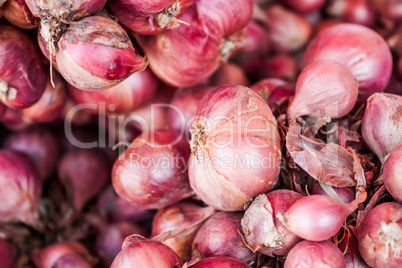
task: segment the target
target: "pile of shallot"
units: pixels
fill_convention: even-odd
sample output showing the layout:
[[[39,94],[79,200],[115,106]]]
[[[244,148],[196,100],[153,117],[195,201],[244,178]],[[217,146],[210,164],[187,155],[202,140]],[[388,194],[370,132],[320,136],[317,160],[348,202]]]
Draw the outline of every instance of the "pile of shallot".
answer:
[[[392,0],[41,0],[0,0],[0,266],[4,268],[20,267],[53,268],[284,268],[308,267],[313,268],[402,267],[402,3]]]

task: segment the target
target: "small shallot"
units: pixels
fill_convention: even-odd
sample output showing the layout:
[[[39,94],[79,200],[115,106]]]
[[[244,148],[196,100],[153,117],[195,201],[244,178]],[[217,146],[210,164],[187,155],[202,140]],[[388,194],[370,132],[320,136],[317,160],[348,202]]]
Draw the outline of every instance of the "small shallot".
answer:
[[[402,170],[402,144],[393,150],[385,162],[383,169],[383,176],[384,184],[388,191],[394,198],[400,202],[402,202],[402,176],[401,178]]]

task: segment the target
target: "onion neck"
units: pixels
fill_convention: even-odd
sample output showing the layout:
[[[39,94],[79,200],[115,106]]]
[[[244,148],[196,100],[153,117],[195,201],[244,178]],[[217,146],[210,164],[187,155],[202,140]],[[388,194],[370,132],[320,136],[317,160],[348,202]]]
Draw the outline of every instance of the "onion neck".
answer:
[[[177,19],[176,16],[180,14],[181,6],[179,1],[175,1],[171,6],[160,12],[155,15],[156,22],[157,26],[161,28],[161,29],[168,28],[170,29],[179,26],[180,24],[184,24],[189,25],[188,23]]]

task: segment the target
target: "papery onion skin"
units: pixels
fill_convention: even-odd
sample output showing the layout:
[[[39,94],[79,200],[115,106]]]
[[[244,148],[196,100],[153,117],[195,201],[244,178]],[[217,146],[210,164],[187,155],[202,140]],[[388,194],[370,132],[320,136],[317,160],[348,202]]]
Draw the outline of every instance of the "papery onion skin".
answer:
[[[280,140],[276,121],[264,99],[257,92],[242,86],[226,85],[218,87],[211,91],[203,98],[198,107],[197,114],[192,126],[192,139],[191,144],[192,152],[189,165],[189,176],[192,189],[205,203],[219,210],[230,211],[243,210],[245,205],[254,197],[262,193],[268,192],[277,182],[280,166]],[[231,120],[223,120],[222,116]],[[243,162],[242,168],[238,167]]]
[[[281,213],[285,213],[290,208],[292,204],[302,198],[302,195],[296,192],[284,189],[280,189],[271,192],[265,195],[258,196],[246,211],[241,222],[246,242],[252,249],[269,256],[286,256],[292,247],[302,240],[301,238],[290,232],[280,220],[275,216]]]
[[[128,36],[121,26],[111,19],[100,16],[92,16],[76,22],[70,22],[68,29],[63,33],[57,43],[56,56],[56,60],[58,68],[61,74],[70,84],[79,89],[92,91],[106,89],[115,86],[127,78],[135,72],[144,70],[148,64],[145,58],[136,54],[132,44]]]
[[[211,216],[215,211],[213,208],[200,206],[196,204],[186,202],[183,202],[164,208],[158,211],[155,216],[152,223],[152,237],[174,230],[178,230],[190,227]],[[194,228],[194,230],[185,236],[175,237],[165,240],[162,242],[175,251],[182,260],[189,260],[191,256],[191,246],[198,229],[199,228]]]
[[[0,150],[0,185],[1,192],[0,197],[0,201],[2,205],[0,211],[0,216],[1,222],[17,222],[21,221],[35,227],[38,219],[38,213],[40,197],[42,189],[41,180],[35,165],[30,158],[26,154],[14,151],[2,149],[4,150]]]
[[[13,248],[12,245],[2,238],[0,238],[0,263],[1,263],[3,268],[12,268],[14,267],[14,263],[15,253]]]
[[[344,203],[348,203],[352,202],[355,198],[355,189],[350,187],[341,188],[333,187],[332,187],[339,197]],[[319,195],[317,194],[329,196],[323,189],[320,185],[318,181],[314,181],[312,188],[312,192],[310,192],[314,195]]]
[[[108,220],[113,221],[111,222],[128,221],[133,222],[151,219],[153,216],[153,211],[140,208],[133,206],[123,199],[118,196],[111,185],[99,195],[96,205],[99,214],[103,216]]]
[[[40,99],[33,105],[29,107],[22,110],[21,113],[24,118],[31,120],[38,123],[47,123],[55,121],[60,115],[64,107],[67,98],[66,87],[64,79],[57,73],[53,71],[53,83],[56,85],[53,87],[49,78],[45,90]]]
[[[150,70],[147,69],[143,71],[135,73],[119,84],[111,88],[101,91],[85,91],[75,88],[69,84],[68,88],[69,94],[76,104],[85,104],[96,105],[96,109],[86,109],[85,111],[95,114],[103,113],[108,114],[125,114],[133,111],[151,100],[156,92],[159,85],[157,78],[152,74]]]
[[[218,256],[230,257],[241,261],[245,263],[249,263],[256,260],[257,254],[253,252],[244,245],[242,237],[243,235],[241,225],[241,220],[243,216],[243,212],[218,212],[206,221],[197,232],[193,242],[193,248],[196,249],[203,258]]]
[[[187,169],[187,161],[189,156],[190,150],[188,143],[181,135],[172,130],[157,129],[146,132],[134,140],[130,145],[119,157],[114,164],[112,174],[112,182],[115,189],[119,196],[135,206],[148,209],[162,208],[166,206],[171,205],[184,198],[189,197],[192,193],[188,180]]]
[[[286,213],[277,215],[279,218],[291,232],[304,239],[312,241],[323,241],[329,239],[339,231],[347,217],[357,208],[357,200],[347,204],[341,203],[330,197],[322,195],[310,195],[302,198],[292,205]],[[367,195],[365,192],[361,194]]]
[[[212,257],[204,259],[196,263],[195,265],[191,266],[191,268],[248,268],[252,267],[238,260],[228,257],[216,256],[218,257]]]
[[[317,242],[307,241],[302,241],[294,247],[289,253],[285,261],[284,267],[287,268],[297,267],[310,268],[317,268],[321,267],[332,268],[346,268],[345,260],[342,253],[335,245],[328,241]]]
[[[318,10],[325,4],[325,0],[285,0],[285,3],[294,10],[300,12],[307,13],[312,12]]]
[[[54,18],[70,21],[78,20],[84,17],[98,13],[104,6],[107,0],[70,0],[58,1],[36,0],[25,0],[26,3],[34,16],[42,18],[51,17],[56,17]]]
[[[270,38],[273,45],[274,50],[284,52],[292,52],[297,50],[303,47],[307,42],[311,36],[312,32],[312,27],[306,19],[301,16],[278,5],[275,5],[266,10],[266,15]]]
[[[398,95],[386,93],[378,93],[372,95],[367,101],[367,105],[362,122],[362,135],[365,142],[368,146],[377,156],[382,163],[384,161],[386,156],[392,152],[399,144],[402,144],[402,97]]]
[[[152,3],[149,1],[145,2],[140,0],[129,1],[121,0],[114,0],[108,2],[110,8],[119,21],[121,23],[131,30],[140,34],[156,34],[168,29],[179,27],[181,23],[176,20],[183,13],[193,4],[193,0],[166,0],[152,1]]]
[[[383,92],[390,78],[392,69],[392,56],[389,48],[387,44],[381,36],[372,30],[364,26],[355,24],[341,23],[330,27],[319,33],[310,43],[306,49],[303,59],[304,66],[316,61],[325,60],[332,60],[340,62],[348,68],[359,82],[359,101],[364,102],[369,96],[375,92]]]
[[[110,167],[111,165],[104,152],[99,149],[76,149],[68,152],[63,155],[58,164],[58,172],[60,180],[61,180],[73,201],[74,208],[78,211],[80,211],[88,201],[97,195],[106,185],[110,178]]]
[[[197,108],[200,101],[213,87],[201,85],[202,86],[196,86],[189,88],[185,88],[180,91],[176,93],[171,101],[168,109],[167,118],[169,125],[169,127],[179,133],[183,134],[189,141],[191,138],[189,130],[196,114]]]
[[[0,49],[1,53],[0,62],[0,100],[6,105],[12,108],[25,108],[30,106],[39,100],[46,86],[46,74],[34,45],[26,33],[11,26],[4,25],[0,25]]]
[[[90,254],[88,250],[81,244],[77,242],[71,241],[62,242],[50,245],[43,249],[34,249],[31,257],[36,267],[47,268],[53,268],[57,261],[67,255],[75,255],[80,256],[84,258],[90,258]]]
[[[234,33],[240,30],[248,23],[251,18],[252,10],[252,0],[243,1],[239,0],[229,2],[222,0],[211,1],[199,0],[183,14],[180,19],[190,24],[190,26],[183,25],[183,26],[151,36],[138,35],[135,37],[146,54],[150,62],[150,67],[157,77],[169,85],[180,87],[188,87],[196,85],[202,82],[210,76],[220,65],[223,59],[229,57],[232,52],[233,41],[226,42],[225,38]]]
[[[4,8],[4,17],[12,24],[20,28],[28,30],[37,28],[39,23],[39,18],[33,16],[31,12],[25,2],[25,0],[8,0],[5,4],[3,8]]]
[[[147,236],[148,233],[142,226],[133,224],[128,222],[120,222],[108,225],[101,229],[97,237],[96,247],[98,254],[102,260],[103,267],[110,267],[110,266],[114,259],[120,251],[125,238],[133,234],[138,234],[142,236]]]
[[[383,171],[383,176],[384,184],[390,194],[397,200],[402,203],[402,176],[401,178],[402,170],[402,144],[393,150],[387,159],[384,164]]]
[[[56,166],[59,153],[59,147],[58,142],[55,136],[47,129],[43,127],[36,127],[19,132],[13,133],[7,137],[3,144],[3,148],[20,152],[27,154],[35,164],[39,173],[40,177],[44,180],[52,173]]]
[[[374,207],[365,217],[361,223],[358,230],[358,240],[360,253],[368,265],[372,267],[387,267],[394,268],[401,267],[402,263],[402,206],[396,203],[388,202]]]
[[[290,122],[301,116],[340,118],[350,112],[355,105],[358,95],[358,82],[351,72],[343,65],[335,61],[324,60],[312,63],[304,68],[299,76],[296,84],[295,97],[287,112],[288,118]]]
[[[345,262],[346,264],[346,268],[368,268],[369,266],[365,263],[360,254],[358,248],[358,241],[354,234],[350,232],[346,233],[344,238],[338,245],[339,249],[344,253]]]
[[[177,254],[171,249],[167,246],[159,242],[148,240],[140,236],[133,235],[126,238],[123,244],[121,252],[117,256],[113,262],[110,268],[125,268],[131,267],[152,268],[156,267],[161,268],[171,268],[176,266],[181,268],[182,262]]]

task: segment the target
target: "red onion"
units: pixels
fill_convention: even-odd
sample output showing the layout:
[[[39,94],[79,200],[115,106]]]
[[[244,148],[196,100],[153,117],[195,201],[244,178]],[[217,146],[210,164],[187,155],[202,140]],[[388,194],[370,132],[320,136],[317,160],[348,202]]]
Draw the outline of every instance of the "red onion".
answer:
[[[40,176],[43,180],[49,177],[49,176],[53,171],[56,166],[59,153],[59,148],[58,142],[56,138],[50,131],[45,128],[38,127],[29,129],[9,135],[4,142],[3,146],[4,148],[24,153],[31,157],[36,166]]]
[[[112,174],[112,180],[114,188],[119,196],[135,206],[150,209],[161,208],[173,204],[182,199],[192,195],[192,191],[188,182],[187,167],[187,163],[190,149],[186,140],[179,134],[171,130],[158,129],[144,133],[133,141],[130,145],[119,157],[114,164]]]
[[[278,101],[281,97],[294,95],[294,87],[290,86],[289,86],[288,82],[285,81],[281,79],[275,78],[269,78],[258,81],[257,83],[256,83],[250,86],[250,88],[257,92],[262,96],[267,99],[270,106],[272,108],[271,104],[275,103],[270,99],[274,97],[274,101]],[[280,94],[276,94],[279,93],[278,91],[283,92]],[[284,93],[286,92],[290,93],[288,94]]]
[[[381,162],[384,162],[386,156],[392,152],[398,145],[402,143],[402,132],[401,115],[402,97],[398,95],[385,93],[378,93],[372,95],[367,101],[367,105],[362,122],[362,131],[363,139],[372,151],[377,155]]]
[[[32,121],[28,120],[26,120],[26,118],[21,117],[20,113],[20,110],[16,110],[9,108],[7,108],[0,119],[0,122],[7,128],[14,131],[19,131],[27,128],[33,125]]]
[[[400,1],[396,0],[370,0],[370,2],[382,16],[392,20],[401,21],[402,17],[402,13],[401,8],[402,10],[402,4]]]
[[[326,29],[338,24],[340,24],[344,23],[340,20],[336,19],[325,19],[321,21],[315,26],[315,35],[316,35],[325,30],[327,30]]]
[[[286,259],[284,267],[286,268],[299,267],[317,267],[340,268],[346,268],[345,261],[342,253],[335,245],[328,241],[317,242],[307,241],[302,241],[294,247],[289,253]]]
[[[77,211],[80,211],[88,201],[97,195],[106,185],[110,177],[110,164],[105,154],[99,149],[78,149],[67,152],[60,160],[58,166],[58,173],[60,178],[72,200],[74,207]]]
[[[364,25],[369,26],[373,25],[376,19],[376,14],[374,9],[369,2],[371,0],[333,0],[330,5],[327,9],[328,13],[333,16],[342,18],[346,21],[352,23],[360,24]]]
[[[352,202],[355,198],[355,189],[351,187],[340,188],[334,187],[330,187],[332,188],[334,193],[332,194],[339,198],[342,202],[347,203],[348,203]],[[311,193],[314,195],[322,195],[329,196],[333,198],[335,197],[330,195],[321,187],[319,182],[315,180],[313,184],[312,191]]]
[[[191,187],[202,200],[209,205],[219,210],[230,211],[242,210],[247,203],[254,197],[262,193],[268,192],[277,182],[280,166],[280,141],[277,124],[270,109],[262,97],[251,89],[241,86],[226,85],[218,87],[208,93],[202,100],[198,107],[197,114],[190,131],[192,136],[191,145],[192,152],[189,165],[189,175]]]
[[[191,26],[185,26],[163,32],[157,35],[147,36],[136,36],[142,48],[148,57],[152,71],[162,80],[168,84],[180,87],[186,87],[193,86],[202,82],[212,74],[219,66],[222,60],[228,58],[232,52],[235,46],[236,41],[230,40],[229,36],[242,29],[250,20],[253,6],[251,0],[237,0],[229,2],[225,0],[217,0],[213,1],[203,0],[199,0],[183,14],[180,19],[189,23]],[[231,19],[236,16],[236,20]]]
[[[5,240],[1,238],[0,239],[0,263],[1,263],[3,268],[13,268],[14,266],[14,258],[15,253],[13,247]]]
[[[286,52],[290,52],[295,51],[303,47],[307,42],[312,34],[312,30],[311,26],[307,20],[301,16],[297,14],[285,9],[279,5],[275,5],[266,10],[266,15],[270,38],[274,49],[278,51]]]
[[[156,77],[148,70],[144,70],[144,71],[133,74],[121,83],[109,89],[101,91],[85,91],[77,89],[70,85],[68,87],[71,98],[78,104],[88,104],[94,107],[94,109],[86,109],[87,112],[97,114],[97,113],[104,114],[119,114],[132,112],[143,104],[150,101],[154,95],[158,87],[159,83]]]
[[[96,245],[97,251],[103,262],[103,267],[110,267],[110,266],[114,259],[120,251],[122,247],[123,242],[125,238],[133,234],[138,234],[142,236],[147,236],[148,234],[146,230],[142,226],[133,224],[126,222],[120,222],[118,223],[112,224],[105,227],[101,230],[97,238]]]
[[[186,203],[182,202],[162,209],[158,211],[153,220],[152,227],[152,238],[170,231],[178,230],[192,227],[201,221],[206,219],[216,212],[212,207],[202,207],[198,205],[190,203]],[[198,229],[199,228],[194,228],[189,233],[184,236],[174,237],[161,241],[175,251],[182,260],[189,260],[191,256],[191,246]]]
[[[115,0],[107,2],[117,18],[121,23],[131,30],[141,34],[156,34],[164,30],[178,27],[182,23],[186,23],[176,19],[183,13],[193,4],[193,0],[154,0],[145,2],[141,0]]]
[[[27,34],[11,26],[0,25],[0,52],[2,56],[0,58],[0,100],[6,105],[13,108],[25,108],[30,106],[39,100],[46,86],[46,75],[41,63],[39,56],[33,43],[30,39]]]
[[[216,256],[218,257],[213,257],[207,258],[198,262],[194,265],[189,267],[194,268],[248,268],[252,267],[238,260],[228,257]]]
[[[225,63],[227,64],[223,64],[211,77],[210,80],[210,84],[216,86],[218,86],[226,84],[231,84],[247,86],[249,85],[249,81],[246,74],[245,73],[241,67],[235,64],[231,63]]]
[[[112,19],[100,16],[92,16],[76,22],[70,22],[68,27],[57,42],[56,55],[56,60],[58,68],[63,77],[72,85],[77,88],[85,90],[100,90],[109,88],[115,86],[127,78],[135,72],[140,71],[145,69],[147,65],[146,59],[136,54],[132,44],[129,38],[123,29]]]
[[[366,192],[362,192],[355,200],[350,203],[341,203],[330,197],[322,195],[313,195],[304,197],[292,205],[287,212],[278,215],[279,218],[291,232],[304,239],[312,241],[322,241],[330,238],[338,232],[348,216],[357,209],[358,204],[364,202],[367,196]]]
[[[123,199],[118,196],[114,190],[112,186],[110,186],[100,194],[96,205],[100,215],[105,215],[109,219],[114,222],[125,221],[138,221],[150,219],[153,215],[152,211],[140,208],[133,206]]]
[[[187,140],[191,139],[189,129],[194,119],[197,109],[198,105],[200,101],[212,88],[211,86],[194,86],[196,87],[186,88],[178,92],[173,98],[170,103],[167,115],[168,122],[171,129],[183,134]]]
[[[384,184],[389,193],[397,200],[402,203],[402,180],[400,177],[402,170],[402,160],[401,162],[402,154],[402,144],[393,150],[387,159],[384,164],[383,171],[383,176]]]
[[[295,97],[288,110],[288,118],[290,122],[301,116],[327,117],[334,118],[339,118],[345,115],[351,111],[355,104],[358,96],[358,83],[356,79],[350,71],[346,67],[339,63],[334,61],[317,61],[305,67],[299,76],[296,85]]]
[[[0,150],[0,191],[0,202],[2,205],[0,211],[0,222],[16,222],[20,221],[28,224],[34,227],[38,227],[38,213],[40,197],[42,189],[41,186],[41,181],[34,163],[32,161],[28,156],[23,153],[7,150]]]
[[[70,256],[72,255],[83,258],[87,264],[91,264],[92,259],[88,250],[81,244],[77,242],[71,241],[67,241],[69,242],[64,242],[53,244],[43,249],[35,249],[32,254],[32,259],[36,267],[47,268],[53,268],[55,264],[66,256]],[[86,268],[89,266],[75,266],[80,267]],[[60,268],[65,266],[55,266]]]
[[[281,54],[276,54],[263,60],[262,64],[262,68],[258,72],[258,77],[265,78],[276,78],[283,79],[289,81],[295,81],[297,77],[299,71],[298,69],[298,65],[294,57],[283,53],[279,53]]]
[[[307,13],[319,10],[325,4],[325,0],[285,0],[285,3],[290,7],[296,11]]]
[[[133,235],[126,238],[123,244],[121,252],[117,256],[113,262],[110,268],[136,267],[147,268],[151,268],[158,267],[162,268],[181,267],[182,262],[175,252],[167,246],[159,242],[148,240],[138,235]]]
[[[389,202],[378,205],[368,212],[368,213],[362,221],[358,231],[358,241],[360,254],[369,266],[374,267],[390,267],[394,268],[401,267],[402,263],[402,206],[399,204]]]
[[[242,238],[243,234],[241,224],[241,220],[243,216],[243,212],[218,212],[206,221],[197,232],[193,242],[193,248],[195,248],[203,258],[218,256],[222,256],[234,258],[246,263],[249,263],[256,260],[257,255],[245,246]]]
[[[38,102],[31,106],[22,110],[21,112],[23,117],[38,123],[46,123],[54,121],[59,117],[64,107],[67,97],[65,85],[65,82],[61,76],[55,72],[53,74],[53,82],[55,86],[54,88],[49,78],[44,92]]]
[[[71,20],[78,20],[84,17],[98,13],[104,6],[107,0],[70,0],[58,1],[36,0],[25,0],[26,3],[34,16],[39,17],[42,19],[52,17],[66,21]]]
[[[37,28],[40,20],[37,17],[33,16],[31,12],[25,2],[25,0],[8,0],[5,4],[3,8],[4,8],[4,17],[12,24],[20,28],[25,29],[33,29]]]
[[[361,256],[358,250],[358,242],[356,237],[350,232],[346,233],[345,232],[345,236],[338,246],[340,250],[344,253],[345,263],[347,268],[368,268],[368,266],[364,261]]]
[[[286,256],[292,247],[302,240],[302,239],[289,231],[277,217],[277,214],[284,213],[297,201],[302,198],[302,195],[293,191],[283,189],[270,192],[270,193],[257,196],[245,213],[241,223],[247,244],[253,251],[257,251],[269,256]]]
[[[367,27],[355,24],[342,23],[337,25],[332,26],[321,32],[310,42],[305,52],[303,60],[304,66],[316,61],[325,60],[332,60],[337,61],[345,65],[349,69],[359,82],[359,101],[365,101],[373,92],[380,92],[384,90],[389,80],[392,69],[392,59],[390,50],[387,44],[381,36]]]
[[[152,102],[143,106],[131,113],[129,115],[125,120],[125,121],[134,126],[143,132],[157,129],[168,128],[167,113],[167,109],[169,106],[169,104],[157,100],[153,100]]]
[[[93,266],[89,263],[82,257],[78,255],[72,254],[66,254],[58,259],[54,264],[52,267],[53,268],[74,268],[78,267],[83,268],[92,268]]]

